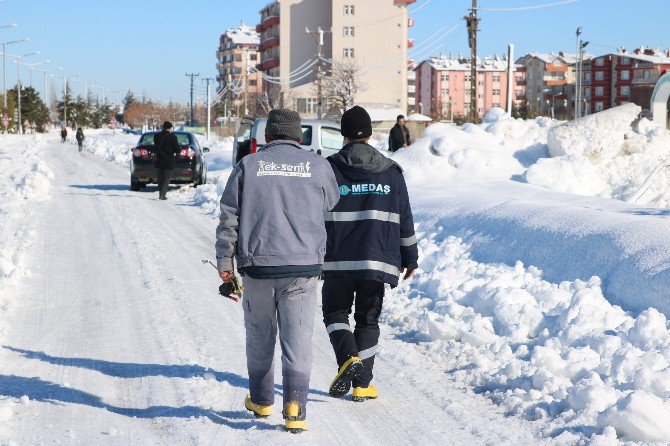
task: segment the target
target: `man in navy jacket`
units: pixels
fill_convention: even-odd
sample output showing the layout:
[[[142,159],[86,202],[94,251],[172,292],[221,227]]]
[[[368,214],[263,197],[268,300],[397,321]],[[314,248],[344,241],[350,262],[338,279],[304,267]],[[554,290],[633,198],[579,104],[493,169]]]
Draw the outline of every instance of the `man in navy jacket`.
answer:
[[[410,279],[417,267],[418,253],[410,203],[401,167],[367,143],[372,133],[370,116],[363,108],[356,106],[344,113],[341,123],[341,132],[345,139],[345,146],[336,154],[328,157],[339,185],[340,200],[331,212],[326,213],[327,247],[323,266],[324,282],[322,295],[324,321],[337,358],[338,372],[329,390],[330,396],[341,397],[348,393],[353,383],[353,399],[358,402],[377,397],[377,389],[370,384],[379,334],[378,320],[382,307],[385,285],[397,286],[400,273],[404,273],[404,279]],[[355,330],[349,326],[349,316],[355,303]]]

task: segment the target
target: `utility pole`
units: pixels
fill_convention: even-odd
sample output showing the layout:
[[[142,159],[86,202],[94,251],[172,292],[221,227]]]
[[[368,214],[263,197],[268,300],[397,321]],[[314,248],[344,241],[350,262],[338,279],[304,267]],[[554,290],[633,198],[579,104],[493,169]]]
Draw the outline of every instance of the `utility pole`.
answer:
[[[194,121],[193,122],[194,110],[193,100],[194,88],[194,78],[199,76],[199,73],[187,73],[186,76],[191,78],[190,79],[190,126],[193,127]]]
[[[207,89],[207,114],[206,137],[208,141],[210,139],[211,121],[211,110],[210,87],[210,81],[214,81],[214,79],[212,78],[204,78],[203,81],[206,81]]]
[[[464,17],[468,28],[469,44],[471,51],[471,82],[470,93],[471,97],[470,106],[470,118],[473,123],[478,121],[477,78],[477,36],[479,20],[477,16],[477,0],[472,0],[472,6],[470,14]]]
[[[306,27],[306,33],[310,35],[317,36],[317,80],[316,78],[317,86],[317,119],[322,119],[323,109],[323,87],[322,83],[323,77],[323,54],[324,36],[327,32],[332,34],[332,31],[325,31],[319,26],[316,31],[311,31]]]
[[[575,119],[578,119],[580,116],[580,107],[581,85],[581,75],[580,70],[581,60],[580,37],[584,29],[580,26],[576,31],[576,52],[575,54],[576,58],[575,62],[576,76],[575,108]]]
[[[508,56],[507,85],[507,89],[506,106],[508,115],[512,116],[513,104],[513,95],[515,95],[515,90],[514,86],[516,66],[514,60],[514,45],[509,43],[508,48]]]

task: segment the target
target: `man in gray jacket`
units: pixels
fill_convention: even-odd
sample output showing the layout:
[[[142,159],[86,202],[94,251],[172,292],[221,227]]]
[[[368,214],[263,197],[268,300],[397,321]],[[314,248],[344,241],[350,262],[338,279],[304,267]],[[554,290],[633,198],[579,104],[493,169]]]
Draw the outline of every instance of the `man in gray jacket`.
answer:
[[[305,418],[312,361],[312,338],[316,299],[317,280],[320,275],[326,247],[324,215],[336,205],[340,196],[337,182],[331,167],[325,159],[301,148],[302,130],[299,114],[289,110],[272,110],[267,121],[265,137],[267,143],[257,153],[246,156],[235,166],[221,199],[220,223],[217,228],[216,253],[219,273],[225,283],[233,277],[232,256],[236,257],[238,269],[243,276],[245,295],[243,302],[247,360],[250,393],[244,406],[258,417],[270,416],[274,397],[274,359],[275,340],[278,329],[282,354],[283,394],[283,413],[287,430],[294,433],[307,429]]]

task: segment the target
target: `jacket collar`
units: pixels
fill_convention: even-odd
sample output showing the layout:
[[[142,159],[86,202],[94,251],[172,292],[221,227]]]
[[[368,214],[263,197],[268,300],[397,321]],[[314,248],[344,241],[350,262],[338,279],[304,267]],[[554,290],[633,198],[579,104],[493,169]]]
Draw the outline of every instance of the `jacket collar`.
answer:
[[[302,150],[301,146],[296,141],[290,140],[274,140],[273,142],[267,143],[261,147],[258,151],[264,151],[275,147],[282,146],[292,146],[298,149]]]
[[[382,172],[395,165],[400,168],[393,160],[384,156],[375,147],[363,142],[353,142],[346,145],[336,154],[328,158],[339,165],[368,172],[378,173]]]

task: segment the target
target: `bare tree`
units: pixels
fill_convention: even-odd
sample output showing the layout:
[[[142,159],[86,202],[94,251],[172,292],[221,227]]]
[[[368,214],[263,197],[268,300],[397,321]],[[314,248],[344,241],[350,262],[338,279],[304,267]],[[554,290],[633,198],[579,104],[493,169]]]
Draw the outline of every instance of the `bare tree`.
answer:
[[[331,113],[342,114],[349,108],[354,105],[355,99],[358,93],[366,90],[366,86],[361,82],[361,69],[355,61],[346,61],[344,62],[334,62],[330,71],[323,79],[323,87],[324,97],[331,103]]]

